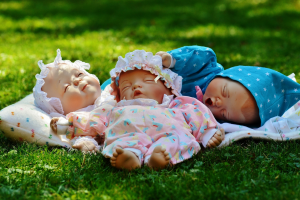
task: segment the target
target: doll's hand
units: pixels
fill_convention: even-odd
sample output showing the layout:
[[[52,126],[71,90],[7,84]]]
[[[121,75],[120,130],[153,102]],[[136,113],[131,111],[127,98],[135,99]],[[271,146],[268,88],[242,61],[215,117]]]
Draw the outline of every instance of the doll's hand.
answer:
[[[169,68],[171,64],[171,61],[172,57],[169,53],[162,51],[157,52],[155,55],[157,55],[161,57],[162,57],[162,65],[167,68]]]
[[[96,141],[98,141],[96,142],[100,145],[103,145],[105,140],[105,134],[100,134],[102,135],[97,134],[94,139]]]
[[[96,147],[94,143],[90,141],[83,141],[78,144],[72,146],[72,148],[77,149],[83,152],[84,153],[94,153],[94,154],[100,151],[96,148]]]
[[[58,117],[54,117],[51,119],[50,126],[54,133],[57,133],[57,121],[60,119]]]
[[[221,143],[225,138],[225,132],[223,128],[219,129],[221,130],[216,131],[216,132],[213,136],[208,142],[207,145],[209,148],[213,148],[220,145]]]

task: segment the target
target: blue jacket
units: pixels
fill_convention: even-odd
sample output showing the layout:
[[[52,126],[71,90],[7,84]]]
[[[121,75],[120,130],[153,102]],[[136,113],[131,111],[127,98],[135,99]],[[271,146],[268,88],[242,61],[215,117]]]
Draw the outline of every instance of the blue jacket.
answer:
[[[182,92],[181,90],[182,95],[196,98],[196,91],[195,86],[199,86],[202,90],[203,94],[204,94],[208,85],[215,76],[219,73],[224,70],[223,66],[217,63],[216,55],[213,50],[207,47],[197,46],[187,46],[169,51],[168,53],[172,55],[176,60],[175,66],[171,70],[182,76],[183,80],[182,87]]]

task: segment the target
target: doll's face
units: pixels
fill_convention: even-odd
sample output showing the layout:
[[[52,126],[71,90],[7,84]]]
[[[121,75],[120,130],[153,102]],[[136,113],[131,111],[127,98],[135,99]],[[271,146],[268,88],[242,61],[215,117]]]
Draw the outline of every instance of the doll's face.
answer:
[[[205,104],[212,112],[215,117],[220,120],[232,122],[240,124],[253,124],[259,122],[259,113],[257,105],[255,100],[251,93],[241,84],[237,82],[227,78],[217,77],[210,82],[203,97],[203,101]]]
[[[50,71],[45,79],[44,78],[45,83],[42,88],[43,91],[47,93],[48,98],[52,97],[56,97],[60,99],[65,115],[69,113],[88,106],[94,104],[95,100],[100,96],[101,90],[100,83],[94,78],[85,74],[81,71],[76,68],[70,66],[66,64],[61,64],[56,68],[50,68],[49,67]]]
[[[157,83],[153,80],[157,77],[155,75],[151,74],[151,72],[143,70],[131,70],[133,71],[122,72],[119,79],[120,100],[126,99],[127,100],[142,98],[155,99],[160,105],[162,102],[164,94],[170,95],[172,94],[170,90],[171,89],[166,88],[164,84],[161,80],[158,80]]]

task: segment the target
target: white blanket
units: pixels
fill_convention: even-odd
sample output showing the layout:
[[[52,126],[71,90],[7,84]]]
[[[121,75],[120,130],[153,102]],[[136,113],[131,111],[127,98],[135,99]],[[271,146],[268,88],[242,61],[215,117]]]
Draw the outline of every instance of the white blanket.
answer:
[[[235,141],[245,138],[251,138],[269,140],[284,141],[291,140],[300,139],[300,101],[291,108],[281,117],[274,117],[269,120],[261,127],[254,129],[249,128],[245,126],[227,123],[219,124],[220,127],[224,129],[226,133],[225,136],[225,140],[218,146],[221,147],[227,146]]]

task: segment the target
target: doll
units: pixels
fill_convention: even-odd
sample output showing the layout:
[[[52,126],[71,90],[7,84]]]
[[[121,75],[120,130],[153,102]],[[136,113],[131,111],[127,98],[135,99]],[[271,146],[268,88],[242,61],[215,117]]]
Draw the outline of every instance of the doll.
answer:
[[[195,98],[182,96],[180,94],[182,78],[170,70],[162,67],[162,62],[161,57],[152,55],[152,53],[141,50],[137,50],[126,54],[124,59],[120,56],[115,68],[111,70],[112,83],[114,90],[119,90],[115,92],[119,97],[119,101],[115,100],[114,96],[109,97],[91,112],[72,112],[67,115],[68,121],[62,122],[64,118],[53,118],[52,123],[58,120],[59,124],[57,128],[60,135],[66,133],[69,139],[78,135],[95,134],[105,134],[105,141],[102,153],[105,157],[110,158],[111,165],[116,168],[130,170],[141,167],[144,164],[155,170],[166,168],[169,164],[174,165],[190,158],[200,150],[199,142],[205,147],[213,147],[219,145],[224,138],[224,130],[217,127],[217,123],[209,109]]]
[[[96,76],[87,72],[86,69],[90,68],[90,64],[77,60],[74,63],[68,60],[62,60],[61,53],[59,49],[57,51],[57,55],[53,63],[46,64],[45,66],[41,60],[38,64],[41,70],[40,74],[36,74],[36,84],[33,89],[33,93],[35,100],[35,104],[41,109],[51,116],[64,116],[70,112],[82,109],[87,111],[94,109],[94,103],[101,93],[100,82]],[[81,150],[85,152],[89,150],[96,151],[100,148],[94,140],[88,137],[78,139],[70,142],[73,143],[73,147]]]
[[[229,122],[251,126],[258,127],[262,126],[268,120],[276,116],[280,116],[286,111],[300,100],[300,85],[288,77],[276,71],[266,68],[261,67],[239,66],[233,67],[225,70],[215,71],[207,76],[203,76],[203,73],[208,70],[212,70],[212,66],[220,66],[216,61],[215,55],[211,57],[206,57],[212,54],[208,52],[206,56],[200,51],[198,46],[192,46],[190,47],[184,47],[167,52],[158,52],[157,55],[160,55],[164,61],[164,65],[171,68],[174,71],[183,74],[183,84],[186,84],[185,92],[192,96],[197,96],[198,100],[203,101],[208,107],[219,121],[224,122]],[[187,71],[185,75],[183,71]],[[199,74],[195,75],[196,74],[199,70]]]

